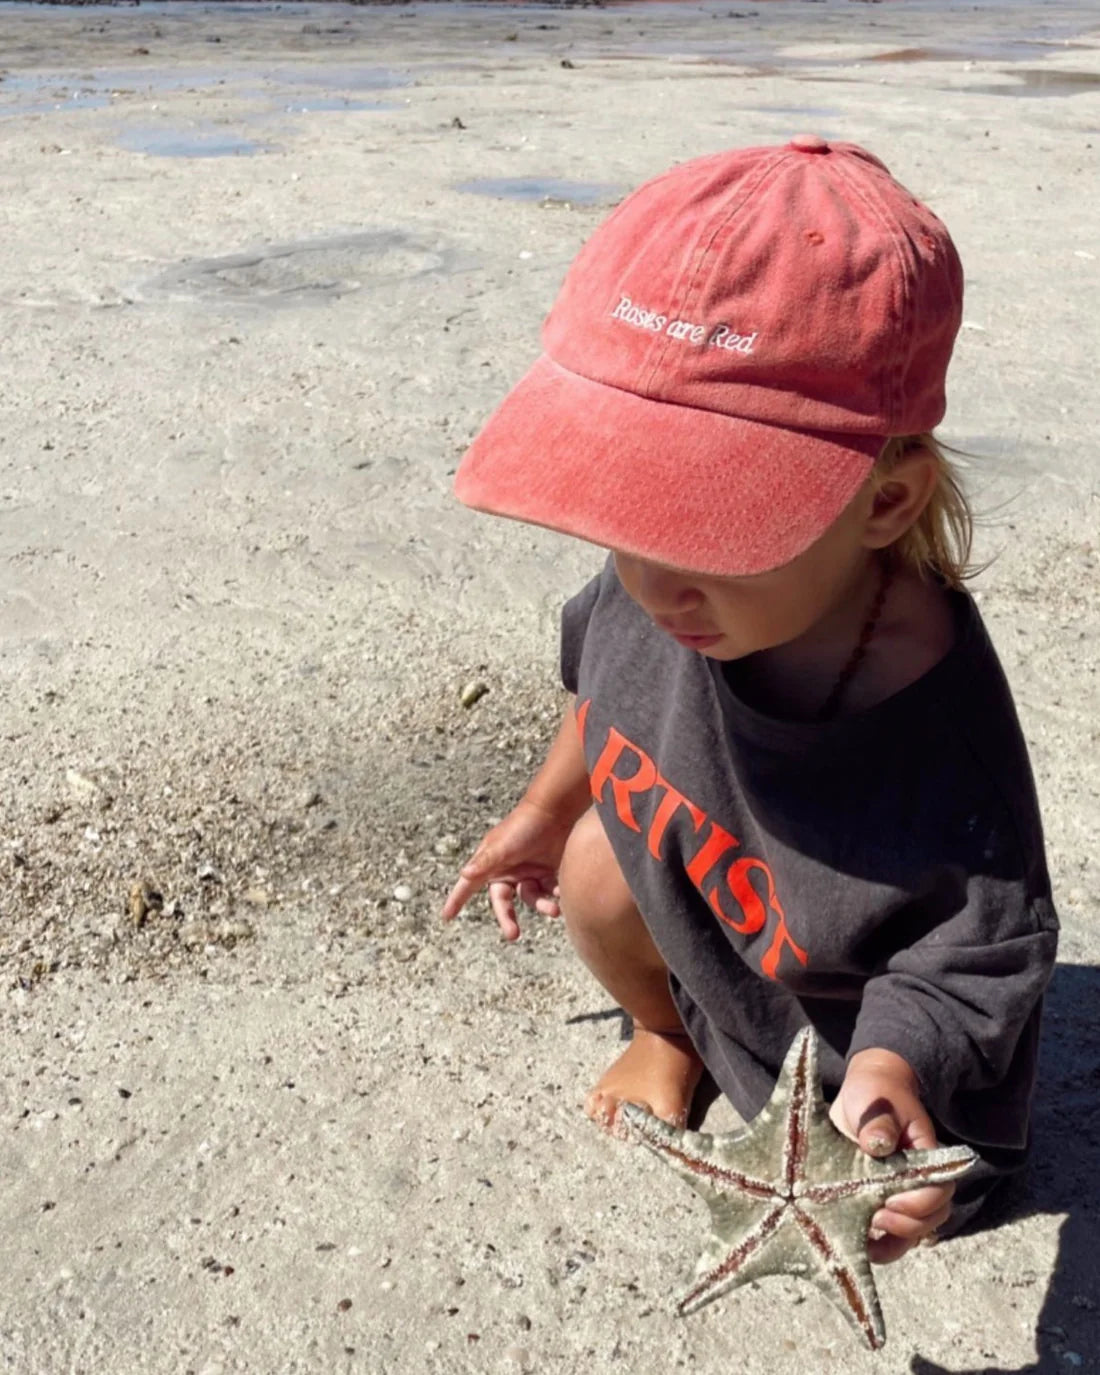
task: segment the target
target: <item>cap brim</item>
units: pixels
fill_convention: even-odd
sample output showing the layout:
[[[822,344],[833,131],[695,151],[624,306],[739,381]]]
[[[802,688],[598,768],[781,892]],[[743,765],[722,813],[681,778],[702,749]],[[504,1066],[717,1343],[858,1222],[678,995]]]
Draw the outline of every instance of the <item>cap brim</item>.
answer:
[[[464,504],[479,510],[535,524],[665,565],[713,575],[751,575],[787,564],[812,544],[842,512],[866,480],[886,437],[792,430],[710,411],[650,399],[573,374],[543,355],[497,408],[462,460],[455,478],[455,494]]]

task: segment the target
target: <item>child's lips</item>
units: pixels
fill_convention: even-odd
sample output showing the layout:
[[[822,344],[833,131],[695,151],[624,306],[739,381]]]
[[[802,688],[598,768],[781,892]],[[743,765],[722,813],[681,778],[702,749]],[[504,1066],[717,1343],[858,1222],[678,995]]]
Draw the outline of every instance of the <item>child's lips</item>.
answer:
[[[688,648],[699,650],[713,646],[722,638],[720,634],[699,632],[689,632],[662,621],[657,621],[658,626],[666,632],[680,644]]]

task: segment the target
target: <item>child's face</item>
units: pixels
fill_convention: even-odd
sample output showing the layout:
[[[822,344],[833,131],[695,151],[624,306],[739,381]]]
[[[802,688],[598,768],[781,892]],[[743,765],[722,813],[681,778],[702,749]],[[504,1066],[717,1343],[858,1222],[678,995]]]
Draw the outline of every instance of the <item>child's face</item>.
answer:
[[[623,587],[656,624],[683,645],[718,660],[729,661],[795,640],[817,627],[825,634],[833,621],[848,634],[847,608],[859,595],[869,571],[870,556],[865,537],[873,498],[868,485],[817,542],[792,562],[762,574],[740,577],[722,577],[684,572],[618,552],[614,554],[616,570]]]

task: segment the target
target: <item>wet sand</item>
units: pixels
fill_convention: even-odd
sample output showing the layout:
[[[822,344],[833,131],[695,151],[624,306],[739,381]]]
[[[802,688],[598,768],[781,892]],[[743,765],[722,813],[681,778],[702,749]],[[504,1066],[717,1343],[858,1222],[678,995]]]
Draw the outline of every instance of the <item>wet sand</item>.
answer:
[[[1085,6],[737,2],[717,5],[0,7],[0,300],[4,313],[0,502],[3,837],[0,944],[7,1053],[0,1082],[0,1191],[7,1220],[8,1281],[0,1351],[18,1371],[650,1371],[1047,1371],[1100,1366],[1097,905],[1100,901],[1100,477],[1092,444],[1098,335],[1100,64],[1095,18]],[[952,226],[969,275],[944,437],[959,448],[981,513],[979,597],[1015,690],[1038,777],[1065,940],[1052,991],[1032,1179],[998,1227],[915,1255],[879,1274],[891,1345],[873,1361],[816,1292],[778,1281],[732,1296],[685,1323],[668,1312],[705,1231],[705,1216],[655,1162],[597,1134],[578,1112],[582,1093],[617,1049],[622,1021],[572,958],[556,924],[530,921],[518,946],[501,946],[484,911],[444,929],[435,914],[455,867],[491,818],[507,810],[556,725],[556,609],[600,562],[596,551],[463,512],[449,496],[450,473],[479,422],[538,351],[537,326],[573,253],[621,192],[677,160],[736,143],[779,141],[806,130],[867,143]]]

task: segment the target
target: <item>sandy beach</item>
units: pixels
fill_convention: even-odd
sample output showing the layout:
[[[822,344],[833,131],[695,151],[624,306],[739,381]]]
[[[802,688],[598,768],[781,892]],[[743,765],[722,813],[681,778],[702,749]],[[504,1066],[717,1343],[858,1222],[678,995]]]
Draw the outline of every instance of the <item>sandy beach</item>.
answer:
[[[0,5],[0,779],[0,1026],[0,1200],[5,1278],[0,1360],[12,1372],[547,1372],[897,1372],[1001,1375],[1100,1369],[1100,478],[1094,440],[1100,324],[1100,24],[1090,4],[711,0],[704,4],[512,5],[141,4],[137,7]],[[596,1132],[579,1104],[624,1035],[621,1016],[573,957],[558,923],[530,918],[517,945],[502,944],[484,906],[445,927],[437,911],[459,863],[516,798],[558,723],[557,609],[601,564],[600,551],[464,511],[450,495],[451,474],[479,423],[538,352],[538,328],[568,262],[610,206],[639,181],[688,156],[808,132],[865,143],[951,226],[969,276],[942,437],[958,448],[980,517],[978,598],[1013,686],[1037,777],[1064,940],[1048,1004],[1033,1170],[986,1231],[922,1250],[877,1273],[890,1344],[872,1357],[814,1289],[781,1279],[735,1293],[686,1321],[670,1311],[706,1235],[706,1209],[650,1156]],[[734,1124],[719,1101],[707,1128]]]

